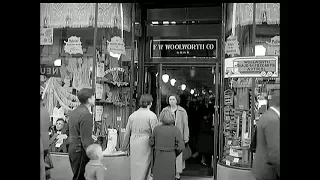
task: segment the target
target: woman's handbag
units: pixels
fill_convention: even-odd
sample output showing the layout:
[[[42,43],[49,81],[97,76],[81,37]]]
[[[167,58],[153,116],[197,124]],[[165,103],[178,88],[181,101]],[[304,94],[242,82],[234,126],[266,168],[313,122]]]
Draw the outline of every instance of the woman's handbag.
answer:
[[[183,157],[183,161],[187,160],[188,159],[192,156],[192,152],[190,147],[189,147],[188,143],[186,143],[185,147],[182,153]]]

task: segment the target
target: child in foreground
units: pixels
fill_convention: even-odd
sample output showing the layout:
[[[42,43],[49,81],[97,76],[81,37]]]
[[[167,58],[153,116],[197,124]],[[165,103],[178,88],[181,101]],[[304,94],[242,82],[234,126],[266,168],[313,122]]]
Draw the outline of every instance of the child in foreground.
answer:
[[[93,144],[87,147],[89,148],[86,149],[86,153],[90,160],[87,164],[85,168],[85,175],[84,175],[86,180],[104,180],[104,171],[108,169],[103,166],[102,161],[103,157],[102,148],[99,144]]]

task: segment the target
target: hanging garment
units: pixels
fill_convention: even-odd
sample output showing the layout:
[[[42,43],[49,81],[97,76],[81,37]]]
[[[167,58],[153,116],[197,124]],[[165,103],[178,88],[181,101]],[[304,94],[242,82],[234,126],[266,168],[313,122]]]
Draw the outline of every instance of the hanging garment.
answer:
[[[109,154],[116,151],[117,139],[117,130],[115,129],[108,129],[108,136],[107,147],[104,151],[105,154]]]

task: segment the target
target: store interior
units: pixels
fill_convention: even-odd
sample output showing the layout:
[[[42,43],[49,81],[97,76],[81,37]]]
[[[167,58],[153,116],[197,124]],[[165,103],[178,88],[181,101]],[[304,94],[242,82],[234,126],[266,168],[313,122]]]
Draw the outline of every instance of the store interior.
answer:
[[[166,66],[162,68],[162,75],[158,74],[157,67],[153,66],[147,68],[147,77],[146,90],[148,93],[148,87],[151,87],[149,92],[153,95],[154,101],[152,109],[156,112],[159,105],[160,107],[159,112],[169,105],[166,100],[170,95],[175,94],[180,97],[180,106],[186,110],[188,115],[188,122],[190,133],[189,145],[194,156],[186,161],[186,168],[183,172],[183,175],[188,176],[193,176],[202,177],[213,176],[211,164],[212,158],[212,154],[208,155],[202,161],[202,153],[197,153],[199,147],[208,151],[213,151],[213,128],[213,120],[215,97],[215,86],[214,67],[211,66],[207,67],[199,67],[187,66],[183,67],[173,66]],[[205,113],[209,114],[207,125],[208,125],[208,136],[204,137],[198,134],[203,131],[204,121],[203,117]],[[157,88],[157,81],[158,80],[160,89]]]

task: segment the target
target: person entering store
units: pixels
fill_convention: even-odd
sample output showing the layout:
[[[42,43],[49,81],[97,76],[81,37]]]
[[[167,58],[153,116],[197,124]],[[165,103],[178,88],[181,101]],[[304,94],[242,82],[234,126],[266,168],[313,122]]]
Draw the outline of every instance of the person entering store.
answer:
[[[88,88],[83,88],[78,92],[77,96],[81,104],[74,110],[69,114],[69,151],[68,149],[70,163],[73,174],[73,180],[85,180],[84,174],[85,172],[85,167],[89,160],[88,156],[86,154],[86,150],[89,145],[93,144],[94,140],[92,137],[93,121],[93,117],[91,113],[91,107],[94,105],[95,101],[93,90]]]
[[[213,132],[212,121],[211,112],[207,109],[206,108],[203,112],[203,116],[200,120],[200,130],[197,142],[197,152],[202,155],[201,160],[201,165],[205,166],[210,165],[211,165],[211,163],[213,152],[213,139],[214,141]]]
[[[184,148],[184,144],[180,130],[175,125],[175,118],[171,111],[167,110],[162,112],[159,119],[162,124],[154,128],[154,132],[150,138],[150,144],[154,149],[154,160],[152,164],[153,180],[175,180],[176,173],[175,169],[176,163],[176,157],[181,153]]]
[[[253,177],[257,180],[280,180],[280,90],[275,90],[277,91],[273,92],[272,98],[269,103],[271,107],[260,117],[258,123],[257,121],[256,150],[255,157],[253,161],[252,173]]]
[[[130,180],[148,180],[150,173],[150,169],[152,157],[152,149],[149,143],[149,138],[151,137],[154,127],[158,124],[158,120],[156,114],[150,110],[153,100],[152,96],[148,94],[143,94],[140,99],[140,108],[134,112],[129,116],[127,125],[121,150],[126,152],[129,147],[130,159],[130,171],[131,175]]]
[[[180,97],[174,94],[169,96],[168,95],[167,101],[168,99],[168,103],[170,106],[164,108],[160,114],[166,111],[171,111],[175,117],[175,126],[177,126],[182,134],[183,140],[185,144],[185,149],[188,148],[189,136],[188,116],[186,110],[182,107],[178,105],[180,102]],[[176,159],[176,179],[179,180],[180,180],[180,175],[185,167],[185,159],[183,158],[184,154],[183,151]]]

